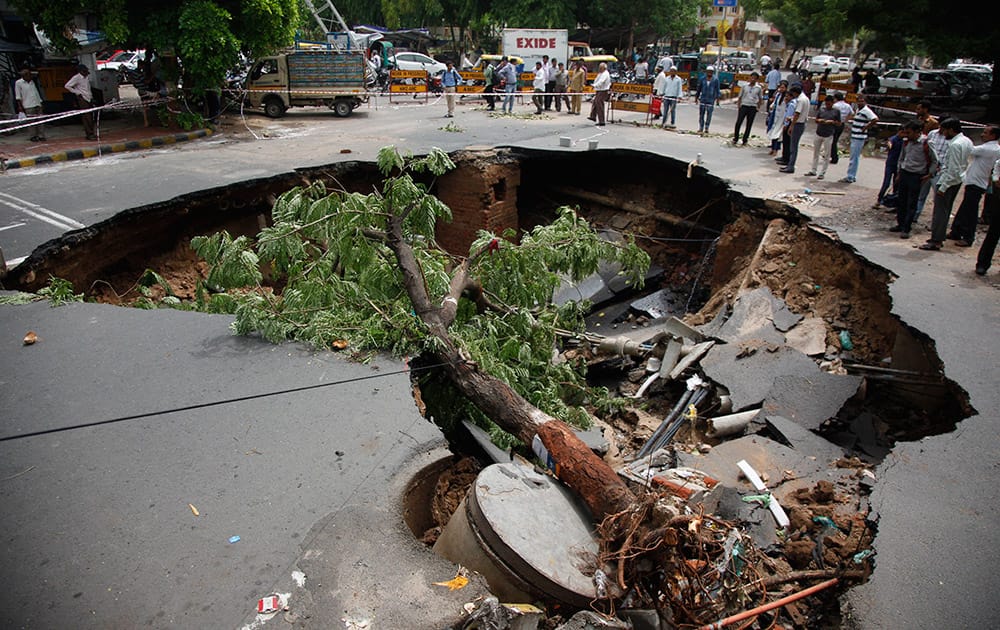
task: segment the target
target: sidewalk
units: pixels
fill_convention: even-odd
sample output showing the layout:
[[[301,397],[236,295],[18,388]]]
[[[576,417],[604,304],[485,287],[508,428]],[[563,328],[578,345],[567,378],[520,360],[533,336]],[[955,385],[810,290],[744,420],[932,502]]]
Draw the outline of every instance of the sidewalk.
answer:
[[[36,132],[35,127],[7,134],[0,134],[0,171],[33,166],[38,164],[88,158],[110,153],[148,148],[181,142],[211,135],[212,129],[200,129],[187,132],[175,127],[164,127],[155,122],[155,115],[150,111],[150,127],[144,127],[140,110],[104,112],[95,123],[96,140],[86,140],[82,125],[78,118],[67,118],[45,126],[46,141],[36,142],[29,140]]]

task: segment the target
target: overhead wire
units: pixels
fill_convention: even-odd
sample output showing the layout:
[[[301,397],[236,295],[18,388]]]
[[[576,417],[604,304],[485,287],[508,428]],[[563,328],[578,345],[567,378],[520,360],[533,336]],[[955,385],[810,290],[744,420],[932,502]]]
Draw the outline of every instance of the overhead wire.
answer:
[[[292,388],[270,392],[261,393],[161,410],[102,420],[94,421],[0,437],[0,442],[5,442],[113,424],[164,415],[208,408],[229,404],[254,400],[330,387],[437,368],[448,364],[444,362],[425,366],[411,367],[391,372],[385,372],[323,383]]]

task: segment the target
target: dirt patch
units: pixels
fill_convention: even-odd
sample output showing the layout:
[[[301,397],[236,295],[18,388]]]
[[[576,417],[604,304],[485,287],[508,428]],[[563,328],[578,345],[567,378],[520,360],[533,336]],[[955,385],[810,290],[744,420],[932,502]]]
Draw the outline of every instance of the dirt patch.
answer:
[[[431,546],[436,542],[443,528],[448,522],[466,495],[482,468],[474,458],[464,457],[456,462],[454,466],[444,469],[437,479],[431,499],[430,508],[430,517],[435,525],[426,530],[420,538],[421,542]]]

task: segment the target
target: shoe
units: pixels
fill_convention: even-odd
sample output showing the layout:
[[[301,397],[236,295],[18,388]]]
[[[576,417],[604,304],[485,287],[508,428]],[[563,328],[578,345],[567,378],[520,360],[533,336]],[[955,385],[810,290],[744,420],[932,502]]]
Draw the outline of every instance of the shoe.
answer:
[[[776,155],[777,152],[773,150],[770,150],[768,154],[769,156],[773,156]]]
[[[888,232],[899,233],[903,231],[901,226],[897,225],[889,228]]]
[[[871,209],[876,209],[874,210],[882,209],[885,207],[879,202],[877,202],[871,206]]]
[[[596,119],[592,117],[589,117],[588,115],[588,120],[595,122],[596,122]]]
[[[822,180],[826,177],[822,174],[818,174],[820,175],[817,175],[817,180]]]
[[[700,134],[704,132],[704,130],[700,128],[698,131],[699,135]]]
[[[900,233],[900,238],[903,239],[908,239],[912,236],[911,235],[909,231],[905,231]]]
[[[605,123],[596,123],[596,126],[606,126]]]
[[[839,161],[839,159],[837,158],[832,158],[830,161],[831,164],[837,164]]]
[[[747,142],[745,141],[744,141],[740,144],[743,146],[747,146]]]
[[[987,272],[987,268],[977,266],[975,270],[975,273],[980,276],[984,276]]]
[[[971,247],[973,243],[969,241],[962,240],[958,240],[955,244],[956,247],[967,248]]]
[[[816,172],[811,170],[806,173],[805,176],[816,176]]]
[[[888,207],[884,207],[883,210],[886,213],[896,213],[896,208]]]
[[[787,164],[787,160],[786,160],[782,158],[776,158],[774,161],[778,164],[784,165]]]
[[[928,241],[918,247],[918,249],[926,251],[938,251],[942,249],[941,244],[933,241]]]
[[[850,184],[855,182],[855,180],[847,177],[841,178],[843,179],[837,180],[841,183],[846,183]]]

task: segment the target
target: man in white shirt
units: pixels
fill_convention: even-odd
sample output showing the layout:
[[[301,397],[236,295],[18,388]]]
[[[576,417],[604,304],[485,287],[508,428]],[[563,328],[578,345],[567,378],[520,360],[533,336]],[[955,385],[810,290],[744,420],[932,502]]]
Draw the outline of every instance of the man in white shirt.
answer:
[[[678,101],[683,97],[684,80],[677,76],[676,68],[671,67],[666,75],[661,72],[657,79],[658,85],[654,86],[655,91],[662,98],[662,127],[676,127],[676,110]],[[670,117],[668,122],[668,112]]]
[[[977,275],[984,276],[990,267],[1000,236],[1000,158],[994,164],[991,175],[992,185],[992,191],[987,198],[985,211],[989,220],[989,227],[977,257],[977,261],[975,271]]]
[[[987,125],[982,132],[983,144],[975,147],[971,150],[971,161],[964,176],[965,194],[953,220],[948,238],[955,240],[958,247],[970,247],[975,239],[979,202],[989,186],[993,166],[1000,157],[1000,146],[997,141],[1000,137],[1000,128],[994,125]]]
[[[973,145],[972,141],[963,134],[961,123],[958,119],[947,119],[940,122],[940,127],[932,132],[936,132],[947,140],[944,152],[936,151],[941,165],[936,178],[931,236],[919,249],[933,251],[940,250],[944,243],[953,204],[961,186]]]
[[[750,74],[750,83],[740,88],[738,99],[738,115],[734,132],[733,145],[738,144],[741,125],[746,119],[746,127],[743,134],[742,145],[746,146],[755,117],[760,108],[763,98],[762,87],[758,84],[759,74],[755,71]]]
[[[544,98],[544,110],[551,110],[555,89],[556,75],[558,71],[556,58],[552,58],[549,64],[545,67],[546,75],[546,79],[545,90],[546,94]]]
[[[36,85],[32,80],[31,71],[24,68],[21,72],[21,78],[16,81],[15,86],[15,98],[18,111],[29,117],[40,115],[42,112],[42,100],[40,96]],[[33,136],[31,136],[30,141],[46,141],[44,124],[39,124]]]
[[[809,111],[809,98],[803,93],[801,85],[795,85],[790,88],[789,93],[795,102],[792,117],[788,123],[790,148],[788,163],[778,170],[783,173],[794,173],[800,141],[805,129],[805,125]]]
[[[590,115],[588,116],[589,120],[596,122],[597,126],[605,126],[605,112],[606,104],[609,99],[609,92],[611,85],[611,80],[607,65],[603,62],[599,64],[598,74],[593,84],[595,94]]]
[[[547,68],[540,62],[536,62],[534,74],[533,87],[534,95],[531,100],[536,107],[536,114],[542,114],[544,102],[543,95],[546,90],[547,76]]]
[[[658,67],[662,67],[665,71],[669,72],[670,68],[676,68],[673,59],[668,55],[664,55],[666,56],[661,57],[657,64]]]
[[[843,93],[838,92],[834,95],[835,99],[834,106],[840,113],[840,117],[842,124],[835,129],[832,143],[830,161],[831,164],[837,164],[839,160],[839,141],[842,134],[847,125],[848,119],[853,116],[854,111],[851,105],[847,102]]]
[[[90,71],[87,66],[80,64],[78,67],[78,73],[73,76],[64,86],[65,89],[73,94],[78,109],[91,109],[93,98],[89,78]],[[90,111],[80,114],[87,140],[96,140],[96,136],[94,133],[94,121]]]
[[[639,63],[636,63],[634,69],[636,82],[637,81],[645,82],[648,77],[648,62],[644,59],[640,59]]]

